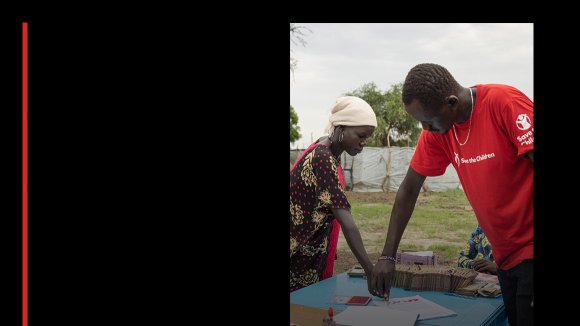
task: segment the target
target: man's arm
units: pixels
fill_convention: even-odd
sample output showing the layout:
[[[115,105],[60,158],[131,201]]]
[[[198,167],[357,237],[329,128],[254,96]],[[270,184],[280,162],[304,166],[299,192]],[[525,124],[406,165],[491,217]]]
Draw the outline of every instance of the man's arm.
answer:
[[[361,235],[356,225],[353,217],[350,211],[346,209],[331,209],[334,215],[341,226],[344,235],[348,245],[367,275],[370,276],[373,266],[364,247]]]
[[[404,231],[413,212],[419,194],[426,177],[416,172],[410,167],[409,168],[406,175],[397,193],[391,214],[386,241],[382,254],[384,256],[396,256],[396,252]]]
[[[395,257],[403,233],[414,210],[415,204],[426,177],[418,173],[409,167],[406,175],[398,190],[391,214],[387,236],[385,245],[382,252],[382,256],[388,256]],[[394,271],[395,262],[388,260],[379,260],[373,269],[372,276],[369,280],[369,290],[371,294],[388,298],[390,291],[392,274]]]

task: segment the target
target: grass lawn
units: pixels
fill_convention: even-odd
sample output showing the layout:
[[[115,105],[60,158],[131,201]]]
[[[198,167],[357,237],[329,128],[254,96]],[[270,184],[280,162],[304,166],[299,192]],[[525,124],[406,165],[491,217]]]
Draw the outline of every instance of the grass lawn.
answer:
[[[459,252],[465,245],[477,223],[475,216],[462,189],[456,189],[443,192],[433,192],[420,194],[413,214],[405,231],[398,250],[412,250],[417,251],[430,250],[436,253],[440,264],[455,266]],[[391,212],[396,193],[366,193],[348,192],[347,195],[351,204],[352,212],[356,223],[361,233],[365,247],[370,256],[379,256],[384,245]],[[341,232],[338,245],[339,255],[350,254],[350,250]],[[351,262],[343,262],[350,266]]]

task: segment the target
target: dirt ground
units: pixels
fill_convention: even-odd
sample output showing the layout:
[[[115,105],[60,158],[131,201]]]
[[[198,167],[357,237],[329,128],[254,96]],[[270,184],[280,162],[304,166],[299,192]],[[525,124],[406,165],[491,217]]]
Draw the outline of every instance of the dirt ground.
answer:
[[[359,265],[357,260],[348,247],[341,230],[339,241],[339,247],[337,251],[337,260],[336,258],[333,271],[334,275],[347,271],[355,265]],[[383,193],[385,192],[375,192],[371,193],[367,192],[347,192],[347,197],[351,200],[359,200],[365,202],[394,202],[396,194],[395,192]],[[455,261],[448,261],[435,253],[438,265],[443,265],[453,267],[455,267]],[[371,261],[376,262],[381,252],[368,252]],[[417,201],[425,200],[425,197],[430,195],[428,193],[422,192]]]
[[[366,202],[394,202],[396,194],[395,192],[387,192],[389,193],[381,192],[346,192],[348,200],[356,200]]]
[[[381,192],[352,192],[348,191],[346,192],[348,200],[356,200],[364,202],[385,202],[394,203],[395,198],[396,196],[396,192],[387,192],[389,193]],[[423,200],[424,202],[429,195],[428,192],[421,192],[417,200],[420,204]]]

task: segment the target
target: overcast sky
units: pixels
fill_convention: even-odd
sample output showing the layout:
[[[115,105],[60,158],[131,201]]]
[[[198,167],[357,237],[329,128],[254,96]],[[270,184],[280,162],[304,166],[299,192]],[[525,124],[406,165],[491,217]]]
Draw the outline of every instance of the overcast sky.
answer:
[[[307,42],[304,46],[291,43],[292,56],[298,61],[294,74],[290,73],[290,103],[298,114],[302,137],[290,147],[306,148],[314,140],[324,135],[324,129],[328,120],[329,112],[337,97],[354,90],[366,83],[373,82],[384,92],[393,84],[403,82],[408,71],[418,63],[436,63],[446,67],[462,87],[486,83],[499,83],[511,85],[521,90],[533,101],[533,24],[463,23],[459,24],[441,23],[428,24],[410,23],[403,24],[389,23],[374,24],[366,23],[296,23],[295,25],[307,27],[311,32],[304,30],[303,39]]]

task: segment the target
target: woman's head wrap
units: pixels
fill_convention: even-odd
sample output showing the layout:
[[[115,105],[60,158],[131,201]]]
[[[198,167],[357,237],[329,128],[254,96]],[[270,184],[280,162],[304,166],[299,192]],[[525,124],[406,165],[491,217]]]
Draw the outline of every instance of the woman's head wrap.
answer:
[[[337,98],[335,106],[331,110],[331,114],[329,118],[329,123],[327,126],[328,133],[332,133],[335,127],[339,125],[352,126],[370,126],[377,127],[376,115],[371,107],[367,102],[360,98],[351,96]]]

